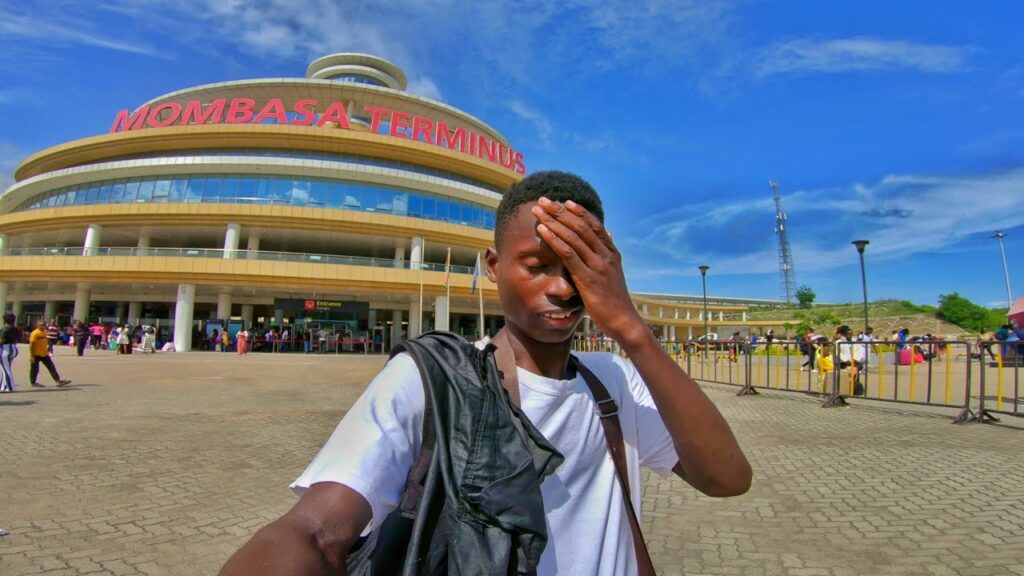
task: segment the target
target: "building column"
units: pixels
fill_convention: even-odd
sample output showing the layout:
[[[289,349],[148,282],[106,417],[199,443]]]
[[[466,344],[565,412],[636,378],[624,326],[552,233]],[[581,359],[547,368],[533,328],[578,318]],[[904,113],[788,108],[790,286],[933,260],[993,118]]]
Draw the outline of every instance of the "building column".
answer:
[[[674,325],[669,327],[669,340],[673,342],[677,341],[676,340],[676,325],[675,327]]]
[[[181,352],[191,351],[192,347],[193,318],[195,299],[195,286],[190,284],[179,284],[177,292],[177,298],[175,307],[174,340],[175,352]]]
[[[368,312],[368,330],[372,331],[375,327],[377,322],[377,310],[371,308]]]
[[[222,291],[218,295],[216,318],[227,321],[231,318],[232,296],[230,292]]]
[[[86,231],[82,256],[92,256],[98,253],[97,249],[100,245],[102,232],[102,226],[98,224],[89,224]]]
[[[90,292],[88,284],[79,283],[76,288],[73,313],[72,318],[73,321],[81,321],[85,322],[88,318],[90,302]]]
[[[691,318],[691,310],[687,309],[686,311],[685,318],[688,320],[692,319]]]
[[[693,327],[688,325],[687,330],[687,338],[691,340],[693,339]]]
[[[139,237],[137,243],[137,255],[148,255],[148,249],[151,245],[151,229],[148,227],[143,227],[140,231]]]
[[[246,259],[257,259],[259,255],[255,253],[259,251],[261,242],[261,238],[258,232],[249,232],[246,248],[247,250]]]
[[[235,258],[238,249],[240,233],[240,225],[235,223],[228,223],[225,234],[223,257],[226,259],[231,259]]]
[[[408,331],[407,338],[414,338],[422,334],[421,317],[421,310],[419,301],[415,301],[410,304],[409,310]]]
[[[20,322],[22,318],[23,305],[21,300],[13,300],[11,304],[11,312],[16,316],[16,322]]]
[[[391,340],[392,346],[396,345],[402,341],[401,333],[402,333],[403,310],[399,309],[395,310],[392,310],[392,319]]]
[[[129,301],[127,309],[127,316],[125,320],[128,324],[136,325],[141,323],[141,301]],[[123,305],[119,303],[119,311],[123,310]]]
[[[449,330],[449,325],[448,302],[447,297],[443,296],[435,296],[434,313],[434,330],[440,330],[445,331]]]
[[[745,322],[747,321],[747,313],[748,312],[744,311],[742,313],[742,321]]]
[[[6,314],[7,310],[8,284],[7,282],[0,282],[0,315]]]
[[[724,321],[724,312],[720,311],[719,314],[719,322]]]
[[[280,329],[283,327],[284,310],[279,308],[274,310],[274,325]]]
[[[413,237],[411,243],[410,254],[409,259],[412,269],[419,269],[418,265],[423,264],[425,243],[423,237]]]
[[[403,268],[405,260],[405,246],[401,244],[395,246],[394,255],[394,268]]]
[[[123,324],[130,319],[126,313],[126,302],[118,302],[116,308],[116,315],[118,320],[118,324]]]
[[[0,233],[0,255],[2,255],[3,251],[7,250],[10,246],[9,245],[9,235]]]
[[[244,327],[248,329],[252,327],[254,313],[254,309],[253,305],[249,304],[243,304],[241,307],[241,314]]]
[[[55,318],[57,309],[57,302],[50,300],[45,302],[44,306],[44,310],[43,317],[44,321],[48,323]]]

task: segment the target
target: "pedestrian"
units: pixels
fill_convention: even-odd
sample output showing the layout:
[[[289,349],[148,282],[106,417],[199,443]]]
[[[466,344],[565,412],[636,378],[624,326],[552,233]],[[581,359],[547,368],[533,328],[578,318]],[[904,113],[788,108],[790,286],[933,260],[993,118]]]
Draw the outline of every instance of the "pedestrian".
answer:
[[[486,251],[486,273],[499,292],[506,325],[483,351],[448,334],[427,335],[401,344],[421,359],[445,348],[453,363],[418,363],[409,352],[397,354],[374,379],[294,486],[302,499],[280,519],[263,528],[229,560],[221,575],[326,574],[345,569],[348,552],[358,543],[373,554],[373,534],[384,534],[383,522],[413,522],[402,516],[406,482],[422,448],[433,450],[431,470],[418,510],[426,510],[403,540],[420,544],[404,572],[400,556],[394,569],[375,573],[442,574],[455,565],[461,574],[521,574],[591,576],[654,574],[639,528],[641,465],[667,477],[672,472],[706,494],[729,497],[748,490],[751,468],[723,416],[696,383],[663,350],[632,303],[626,287],[620,253],[603,226],[601,202],[589,184],[570,174],[538,171],[506,191],[497,210],[494,245]],[[573,338],[585,312],[629,357],[600,353],[570,354]],[[437,442],[424,443],[420,423],[424,420],[448,423],[435,429]],[[508,392],[502,391],[493,354],[499,355]],[[449,388],[442,403],[430,399]]]
[[[84,355],[84,351],[89,342],[90,336],[90,330],[85,326],[84,322],[79,320],[75,323],[74,330],[74,337],[77,355],[80,357]]]
[[[247,354],[248,335],[248,331],[243,327],[236,335],[236,346],[238,355],[243,355]]]
[[[59,342],[61,331],[56,319],[54,317],[45,328],[45,334],[48,347],[48,353],[52,354],[54,346]]]
[[[865,344],[862,346],[863,350],[861,357],[863,360],[863,364],[861,368],[861,372],[866,374],[870,363],[871,354],[874,348],[874,344],[876,340],[873,334],[873,328],[869,325],[864,332],[862,332],[858,339]]]
[[[813,328],[809,328],[802,339],[803,343],[802,346],[804,353],[806,356],[806,360],[801,366],[801,370],[806,371],[816,372],[818,368],[814,365],[816,348],[815,347],[815,340],[816,336]]]
[[[817,354],[816,365],[818,372],[818,376],[819,394],[825,394],[827,383],[834,369],[834,364],[832,354],[831,344],[826,342],[822,344]]]
[[[16,316],[12,313],[6,313],[3,318],[4,326],[0,334],[0,393],[15,392],[15,382],[13,368],[13,363],[18,354],[18,345],[21,341],[22,337],[21,331],[16,327]]]
[[[102,343],[103,329],[102,325],[98,323],[95,323],[90,326],[90,342],[94,350],[100,350]]]
[[[63,387],[70,384],[70,380],[61,379],[50,354],[48,346],[48,340],[46,326],[43,320],[39,320],[36,327],[30,335],[30,370],[29,375],[30,385],[34,387],[45,387],[38,382],[39,364],[43,364],[47,369],[52,378],[56,383],[58,387]]]
[[[119,330],[116,339],[118,354],[132,354],[131,328],[129,324],[125,324]]]
[[[847,325],[842,325],[838,327],[834,340],[834,343],[837,348],[837,354],[839,361],[838,369],[843,370],[848,370],[851,379],[853,383],[852,395],[862,395],[864,390],[859,380],[860,367],[863,363],[863,346],[859,345],[853,343],[853,336],[852,329]]]

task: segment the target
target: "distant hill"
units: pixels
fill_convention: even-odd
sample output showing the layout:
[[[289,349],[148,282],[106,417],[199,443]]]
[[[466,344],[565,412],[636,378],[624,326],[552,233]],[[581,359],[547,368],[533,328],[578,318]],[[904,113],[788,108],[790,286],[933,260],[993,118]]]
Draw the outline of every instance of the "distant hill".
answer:
[[[918,305],[905,301],[877,301],[868,305],[869,323],[873,327],[875,336],[880,339],[888,339],[892,331],[902,328],[909,328],[911,335],[933,334],[949,338],[956,338],[969,332],[960,327],[935,317],[935,307]],[[815,305],[811,308],[784,307],[752,310],[748,314],[749,320],[778,320],[789,321],[796,325],[802,321],[800,316],[809,319],[818,333],[829,334],[840,324],[850,325],[856,333],[863,328],[863,304],[827,304]],[[814,322],[813,317],[832,315],[841,320],[838,322]]]

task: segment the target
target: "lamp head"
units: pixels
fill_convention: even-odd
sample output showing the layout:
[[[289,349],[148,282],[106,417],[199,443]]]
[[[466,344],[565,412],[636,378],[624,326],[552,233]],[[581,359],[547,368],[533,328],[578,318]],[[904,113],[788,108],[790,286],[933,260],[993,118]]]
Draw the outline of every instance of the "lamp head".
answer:
[[[705,276],[710,268],[710,266],[706,265],[701,265],[697,267],[700,270],[702,277]]]
[[[852,243],[860,254],[863,254],[866,246],[869,244],[869,240],[856,240],[852,242]]]

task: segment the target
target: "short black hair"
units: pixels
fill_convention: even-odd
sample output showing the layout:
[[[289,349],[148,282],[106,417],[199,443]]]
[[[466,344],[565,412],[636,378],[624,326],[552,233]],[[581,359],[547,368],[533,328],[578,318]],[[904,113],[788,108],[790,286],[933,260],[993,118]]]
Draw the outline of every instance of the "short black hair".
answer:
[[[512,186],[505,194],[496,211],[495,240],[496,246],[500,241],[503,230],[511,220],[520,206],[537,201],[542,197],[559,202],[572,201],[584,207],[603,223],[604,213],[600,197],[590,184],[575,174],[559,171],[541,171],[530,175]]]
[[[5,314],[3,318],[5,323],[12,325],[14,325],[17,319],[14,313],[9,312]]]

